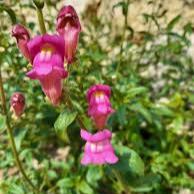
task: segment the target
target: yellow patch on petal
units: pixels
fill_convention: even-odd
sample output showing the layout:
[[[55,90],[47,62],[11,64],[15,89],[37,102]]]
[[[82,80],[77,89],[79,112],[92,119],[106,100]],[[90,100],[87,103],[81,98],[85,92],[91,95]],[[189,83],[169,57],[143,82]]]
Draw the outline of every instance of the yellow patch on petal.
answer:
[[[43,62],[43,60],[47,61],[51,59],[52,54],[54,53],[55,49],[51,44],[45,43],[47,44],[44,44],[41,50],[40,55],[40,60],[42,60]]]
[[[95,92],[95,97],[100,97],[104,96],[104,93],[100,91],[96,91],[98,92]]]
[[[105,100],[104,99],[104,95],[105,96],[104,92],[100,91],[98,91],[94,93],[95,98],[101,101]]]
[[[41,50],[42,51],[46,51],[44,52],[50,51],[52,54],[55,50],[55,49],[51,44],[47,43],[45,44],[44,44]]]

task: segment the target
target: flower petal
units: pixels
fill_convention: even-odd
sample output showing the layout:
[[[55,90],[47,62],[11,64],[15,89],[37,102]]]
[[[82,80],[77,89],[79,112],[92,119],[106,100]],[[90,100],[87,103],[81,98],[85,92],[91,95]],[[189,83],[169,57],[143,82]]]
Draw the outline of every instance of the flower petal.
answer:
[[[42,48],[45,44],[49,44],[54,47],[61,56],[63,60],[64,56],[64,48],[65,50],[64,43],[64,39],[60,36],[56,35],[52,35],[46,34],[44,35],[39,35],[35,37],[31,40],[28,42],[27,46],[31,55],[32,60],[34,59],[36,55],[40,52]]]
[[[40,80],[41,85],[44,92],[47,97],[48,95],[48,97],[52,103],[52,104],[57,105],[60,101],[61,94],[62,92],[62,88],[61,79],[56,79],[54,75],[49,75],[51,76],[46,76],[46,77]]]
[[[114,150],[110,150],[112,151],[104,152],[105,161],[110,164],[114,164],[118,162],[118,157],[114,154]]]
[[[92,86],[88,89],[87,94],[87,99],[89,103],[90,101],[90,99],[93,94],[98,91],[101,91],[105,93],[108,97],[109,99],[111,92],[110,86],[101,84],[97,84]]]
[[[27,76],[32,79],[37,79],[37,75],[35,70],[33,69],[25,74],[27,75]]]
[[[69,27],[69,28],[65,30],[64,36],[65,44],[65,58],[66,60],[69,64],[73,62],[74,56],[75,55],[78,42],[79,36],[79,31],[74,27]]]

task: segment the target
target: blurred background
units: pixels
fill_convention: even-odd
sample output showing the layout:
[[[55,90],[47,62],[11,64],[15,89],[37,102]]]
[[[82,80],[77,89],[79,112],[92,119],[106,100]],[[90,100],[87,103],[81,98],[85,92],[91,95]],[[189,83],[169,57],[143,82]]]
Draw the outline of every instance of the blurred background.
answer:
[[[79,136],[80,130],[78,123],[74,121],[67,127],[56,127],[55,122],[58,117],[67,107],[63,104],[56,108],[51,105],[45,97],[38,82],[30,80],[24,74],[32,67],[21,55],[11,34],[11,28],[14,23],[21,23],[28,28],[32,37],[40,33],[34,5],[31,0],[0,0],[0,64],[6,93],[7,105],[9,109],[9,99],[13,92],[18,91],[23,92],[26,98],[26,110],[21,119],[17,120],[12,117],[11,122],[19,156],[25,168],[26,172],[35,185],[40,188],[41,193],[56,194],[131,194],[135,193],[164,194],[194,194],[194,188],[194,52],[194,0],[66,0],[45,0],[43,12],[48,33],[52,34],[56,33],[56,17],[62,6],[70,4],[74,6],[80,18],[82,29],[75,62],[71,67],[68,81],[64,81],[64,88],[70,92],[73,103],[87,128],[94,132],[92,123],[87,114],[86,90],[92,85],[98,83],[109,84],[112,89],[111,103],[116,111],[109,119],[107,127],[113,132],[112,142],[120,159],[117,165],[92,166],[83,167],[80,163],[84,143]],[[4,118],[0,108],[0,194],[19,194],[32,193],[29,187],[22,178],[15,164],[7,136]]]

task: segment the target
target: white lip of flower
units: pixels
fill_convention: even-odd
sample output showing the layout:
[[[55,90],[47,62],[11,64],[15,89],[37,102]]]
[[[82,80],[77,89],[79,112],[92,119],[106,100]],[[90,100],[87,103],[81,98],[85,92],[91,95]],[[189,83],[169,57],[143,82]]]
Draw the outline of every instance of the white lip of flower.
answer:
[[[40,60],[43,61],[49,61],[50,60],[52,55],[52,51],[50,50],[42,50],[40,54]]]
[[[97,93],[96,92],[95,97],[98,102],[103,102],[104,100],[104,94],[101,92]]]
[[[104,146],[103,142],[99,142],[97,143],[92,143],[88,144],[90,145],[91,152],[94,153],[103,151]]]
[[[18,100],[18,96],[14,96],[13,99],[13,101],[17,101]]]
[[[42,48],[40,54],[40,60],[43,61],[49,61],[51,59],[53,52],[54,54],[55,48],[53,46],[47,43],[45,43],[45,44]]]
[[[72,17],[72,14],[70,13],[68,13],[64,16],[67,17]]]

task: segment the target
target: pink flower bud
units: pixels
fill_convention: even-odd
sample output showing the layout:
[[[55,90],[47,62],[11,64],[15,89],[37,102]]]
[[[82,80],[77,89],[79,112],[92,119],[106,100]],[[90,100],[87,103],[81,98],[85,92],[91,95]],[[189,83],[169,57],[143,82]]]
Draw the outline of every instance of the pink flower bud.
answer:
[[[103,130],[94,134],[92,134],[82,129],[81,130],[81,138],[87,141],[85,145],[84,151],[84,155],[81,161],[81,164],[85,165],[92,164],[99,164],[97,165],[104,164],[113,164],[117,163],[118,159],[119,158],[115,155],[114,150],[112,146],[110,141],[111,141],[112,134],[110,130],[106,129]]]
[[[64,6],[59,12],[58,16],[57,17],[57,26],[56,28],[59,34],[64,37],[65,43],[65,58],[68,64],[72,63],[75,55],[78,42],[79,38],[79,34],[81,30],[81,27],[79,19],[77,14],[74,8],[70,5],[66,6]]]
[[[10,100],[11,110],[13,110],[13,111],[17,117],[20,117],[23,112],[24,112],[25,106],[25,98],[23,94],[19,92],[14,92],[16,93],[12,93],[14,94],[12,95]]]
[[[27,44],[30,39],[30,37],[29,33],[25,27],[19,24],[17,24],[12,27],[12,36],[16,38],[18,48],[19,48],[21,52],[24,56],[25,57],[30,61],[30,56],[29,51],[27,47]]]
[[[97,128],[99,129],[103,129],[105,126],[106,122],[108,118],[114,111],[111,106],[111,105],[109,97],[110,98],[111,91],[109,86],[107,85],[98,84],[91,87],[89,89],[87,93],[87,98],[89,105],[88,113],[90,117],[91,116],[95,123]]]

